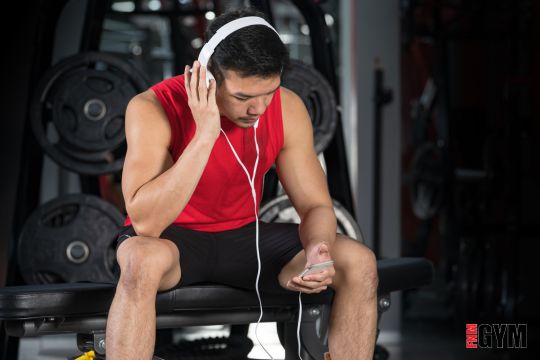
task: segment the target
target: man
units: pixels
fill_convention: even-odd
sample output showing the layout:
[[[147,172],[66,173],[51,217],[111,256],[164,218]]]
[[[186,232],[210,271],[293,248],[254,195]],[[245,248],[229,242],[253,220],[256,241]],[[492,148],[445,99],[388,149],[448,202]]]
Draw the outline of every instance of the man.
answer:
[[[301,224],[261,224],[259,237],[261,264],[260,287],[262,293],[285,290],[307,293],[318,293],[330,286],[336,291],[330,323],[329,348],[333,360],[371,359],[373,355],[376,327],[376,295],[377,281],[376,262],[372,252],[358,242],[336,233],[336,220],[324,173],[314,151],[311,121],[302,100],[292,92],[280,86],[280,74],[287,61],[287,51],[277,34],[269,27],[257,25],[235,31],[218,45],[207,66],[216,79],[206,86],[206,69],[197,62],[185,68],[184,75],[165,80],[132,99],[126,111],[126,134],[128,147],[123,174],[122,184],[128,217],[125,228],[119,237],[117,256],[121,274],[107,323],[107,358],[112,359],[150,359],[154,348],[155,334],[155,300],[157,292],[202,281],[211,281],[254,290],[257,271],[257,256],[255,248],[255,214],[251,188],[246,173],[252,175],[258,206],[260,201],[264,174],[275,161],[280,180],[301,218]],[[245,16],[262,15],[248,9],[223,14],[212,23],[207,32],[208,40],[226,23]],[[298,276],[307,266],[333,259],[335,265],[302,278]]]

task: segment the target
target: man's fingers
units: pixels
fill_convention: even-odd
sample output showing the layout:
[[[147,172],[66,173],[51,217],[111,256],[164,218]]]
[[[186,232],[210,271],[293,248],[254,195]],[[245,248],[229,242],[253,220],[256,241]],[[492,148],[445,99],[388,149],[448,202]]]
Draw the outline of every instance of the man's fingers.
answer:
[[[198,90],[199,78],[199,74],[200,64],[196,60],[193,65],[193,69],[191,75],[190,81],[190,85],[191,95],[193,100],[198,102],[199,101]]]
[[[333,267],[325,269],[321,272],[307,275],[302,277],[303,280],[308,281],[319,281],[319,282],[323,281],[328,278],[332,278],[334,276],[335,272],[334,268]]]
[[[217,86],[215,80],[211,79],[210,82],[208,90],[208,104],[211,105],[216,105],[216,88]]]
[[[312,294],[319,293],[328,289],[327,288],[325,285],[325,287],[321,287],[316,289],[308,289],[308,288],[296,290],[303,293]]]
[[[308,281],[322,281],[328,277],[329,275],[327,271],[325,269],[324,271],[317,273],[306,275],[302,277],[303,280]]]
[[[293,284],[304,287],[308,288],[313,289],[323,286],[327,286],[331,284],[332,283],[331,280],[327,279],[323,281],[307,281],[297,282],[293,282]]]
[[[186,92],[189,100],[190,96],[191,96],[190,91],[191,93],[190,86],[190,76],[191,78],[190,70],[190,66],[188,65],[186,65],[184,71],[184,80]]]
[[[200,66],[199,74],[198,93],[200,101],[205,105],[207,102],[207,94],[208,90],[206,84],[206,67],[204,66]]]
[[[299,285],[290,281],[287,285],[288,288],[293,291],[298,291],[304,293],[312,294],[315,293],[319,293],[328,289],[326,285],[313,288],[308,287]]]
[[[195,103],[201,102],[203,106],[207,103],[211,105],[216,105],[216,94],[217,86],[215,80],[211,79],[207,89],[206,84],[207,70],[206,66],[201,66],[199,62],[195,61],[192,68],[187,64],[184,69],[184,76],[186,92],[189,100],[195,101]]]
[[[318,288],[322,286],[326,286],[331,285],[332,281],[331,277],[326,276],[320,280],[313,281],[309,281],[304,278],[296,277],[291,280],[291,283],[298,286],[307,288],[312,289]]]
[[[312,287],[316,285],[330,285],[332,282],[332,278],[327,276],[326,277],[314,279],[306,279],[304,278],[302,283],[299,284],[301,285],[312,285]]]

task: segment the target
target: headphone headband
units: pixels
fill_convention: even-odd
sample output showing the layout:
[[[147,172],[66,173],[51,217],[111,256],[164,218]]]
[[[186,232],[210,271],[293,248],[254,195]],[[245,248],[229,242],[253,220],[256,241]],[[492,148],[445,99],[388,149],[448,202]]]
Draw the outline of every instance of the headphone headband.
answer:
[[[244,17],[231,21],[219,28],[209,41],[204,45],[199,54],[198,60],[202,65],[207,66],[209,60],[215,49],[218,45],[223,40],[232,33],[242,28],[253,25],[260,25],[267,26],[279,35],[275,29],[264,19],[260,17],[256,16],[247,16],[249,17]]]

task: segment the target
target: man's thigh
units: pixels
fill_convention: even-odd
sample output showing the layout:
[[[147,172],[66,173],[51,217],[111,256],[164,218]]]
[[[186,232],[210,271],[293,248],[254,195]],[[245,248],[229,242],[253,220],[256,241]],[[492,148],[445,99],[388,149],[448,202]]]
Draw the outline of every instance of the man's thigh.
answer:
[[[192,230],[172,224],[161,233],[159,240],[155,239],[156,241],[163,240],[168,240],[168,244],[177,248],[179,255],[178,259],[181,276],[180,280],[177,284],[173,284],[172,287],[176,287],[209,281],[210,270],[214,261],[209,256],[214,252],[211,234]],[[123,228],[118,235],[117,242],[117,252],[120,248],[120,245],[134,237],[138,238],[132,226],[128,226]],[[148,253],[152,252],[152,244],[150,243],[147,249]]]
[[[212,281],[238,287],[249,289],[255,289],[258,266],[258,261],[255,222],[241,228],[216,234],[218,254],[215,270],[212,276]],[[299,237],[297,224],[281,223],[269,223],[259,222],[259,252],[261,263],[261,273],[259,283],[260,291],[277,293],[287,291],[281,287],[278,281],[278,275],[283,267],[303,250]]]

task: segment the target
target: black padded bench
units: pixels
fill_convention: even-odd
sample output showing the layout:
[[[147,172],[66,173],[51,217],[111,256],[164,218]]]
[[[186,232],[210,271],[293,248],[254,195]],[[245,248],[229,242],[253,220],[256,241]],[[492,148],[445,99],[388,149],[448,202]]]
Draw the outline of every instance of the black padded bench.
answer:
[[[71,283],[62,284],[5,287],[0,289],[0,317],[9,336],[20,337],[65,333],[77,333],[78,348],[82,351],[94,350],[99,358],[104,358],[104,341],[107,313],[115,291],[115,284]],[[215,284],[202,284],[159,293],[156,302],[158,329],[174,328],[197,325],[244,324],[256,322],[259,316],[259,304],[255,292]],[[379,283],[378,292],[378,304],[379,316],[390,307],[390,293],[428,285],[432,282],[433,270],[431,262],[420,258],[398,258],[378,260]],[[323,355],[327,350],[327,331],[333,291],[329,290],[322,293],[302,296],[303,308],[301,332],[302,340],[301,354],[304,360],[323,359]],[[286,351],[286,360],[297,359],[296,327],[298,303],[298,293],[287,292],[282,295],[262,293],[264,313],[262,322],[277,322],[279,338]]]

